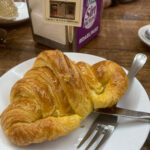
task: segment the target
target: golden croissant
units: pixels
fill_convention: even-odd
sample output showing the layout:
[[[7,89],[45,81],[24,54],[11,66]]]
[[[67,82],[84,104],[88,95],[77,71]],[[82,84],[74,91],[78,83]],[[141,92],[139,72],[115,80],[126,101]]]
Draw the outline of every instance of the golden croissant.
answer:
[[[95,108],[102,108],[111,107],[116,104],[123,95],[127,89],[128,85],[128,79],[126,74],[122,68],[117,64],[111,61],[102,61],[95,64],[91,66],[87,63],[81,62],[76,63],[68,58],[68,57],[61,52],[57,50],[54,51],[50,50],[49,51],[45,51],[39,54],[31,70],[28,71],[21,80],[18,81],[13,87],[11,91],[10,98],[10,104],[4,111],[1,116],[1,124],[5,134],[11,142],[17,145],[22,146],[28,145],[34,143],[40,143],[47,140],[53,140],[61,136],[63,136],[78,128],[82,120],[86,118],[92,111]]]

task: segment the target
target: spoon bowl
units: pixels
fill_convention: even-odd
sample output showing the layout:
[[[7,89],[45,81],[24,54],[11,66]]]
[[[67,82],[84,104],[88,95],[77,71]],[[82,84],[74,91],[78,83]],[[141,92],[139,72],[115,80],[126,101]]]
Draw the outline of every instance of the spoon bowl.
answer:
[[[147,56],[145,54],[139,53],[137,54],[136,54],[133,60],[130,70],[129,69],[128,76],[129,80],[133,79],[140,70],[144,65],[145,64],[147,60]]]

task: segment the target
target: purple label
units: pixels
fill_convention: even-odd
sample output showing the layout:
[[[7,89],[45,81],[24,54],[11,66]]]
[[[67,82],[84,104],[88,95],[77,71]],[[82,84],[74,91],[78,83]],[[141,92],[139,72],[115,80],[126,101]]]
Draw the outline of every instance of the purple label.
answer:
[[[77,27],[76,33],[77,39],[77,49],[79,49],[85,45],[87,43],[94,37],[98,34],[100,26],[100,18],[101,8],[102,0],[82,0],[84,1],[83,4],[83,14],[82,23],[82,27]]]

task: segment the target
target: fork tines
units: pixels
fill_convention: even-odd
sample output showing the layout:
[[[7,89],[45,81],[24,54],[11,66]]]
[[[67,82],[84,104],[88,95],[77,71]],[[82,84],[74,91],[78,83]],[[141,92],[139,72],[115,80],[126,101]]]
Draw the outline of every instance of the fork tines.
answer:
[[[99,142],[96,146],[95,150],[98,150],[101,145],[109,138],[111,134],[114,130],[117,125],[117,117],[115,116],[110,116],[101,114],[101,115],[98,116],[93,123],[84,137],[80,143],[77,147],[78,148],[80,148],[85,142],[92,134],[94,131],[95,133],[95,135],[94,136],[86,147],[85,150],[88,150],[95,142],[96,141],[97,141],[100,136],[102,136],[101,140]]]

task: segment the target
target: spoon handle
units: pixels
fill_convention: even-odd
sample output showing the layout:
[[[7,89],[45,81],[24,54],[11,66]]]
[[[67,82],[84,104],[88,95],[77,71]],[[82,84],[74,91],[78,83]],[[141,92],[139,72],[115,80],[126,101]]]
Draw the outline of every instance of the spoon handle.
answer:
[[[147,57],[145,54],[139,53],[137,54],[135,55],[137,56],[135,56],[130,69],[128,73],[128,76],[129,80],[136,76],[136,75],[138,72],[144,65],[146,63]]]

